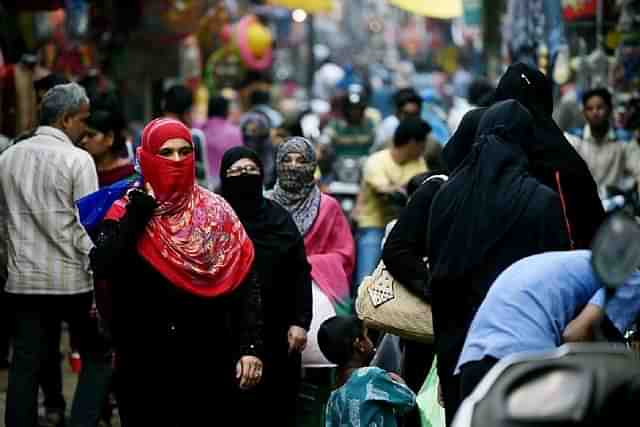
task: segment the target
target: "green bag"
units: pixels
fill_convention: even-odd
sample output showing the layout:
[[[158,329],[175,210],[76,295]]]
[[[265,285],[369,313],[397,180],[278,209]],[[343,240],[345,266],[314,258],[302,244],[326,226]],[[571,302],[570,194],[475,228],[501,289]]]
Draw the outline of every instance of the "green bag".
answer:
[[[445,413],[444,408],[438,403],[438,391],[439,381],[436,368],[437,364],[437,359],[435,356],[432,365],[428,375],[421,389],[418,394],[416,399],[421,421],[421,427],[445,427]]]

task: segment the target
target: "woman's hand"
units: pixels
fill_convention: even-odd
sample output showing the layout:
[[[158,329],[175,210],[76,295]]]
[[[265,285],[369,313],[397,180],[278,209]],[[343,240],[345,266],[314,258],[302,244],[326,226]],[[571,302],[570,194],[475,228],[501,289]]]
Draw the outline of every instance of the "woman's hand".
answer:
[[[254,356],[242,356],[236,366],[236,378],[240,380],[239,388],[246,390],[256,386],[260,381],[262,377],[262,373],[263,365],[261,360]]]
[[[149,196],[155,200],[156,200],[155,193],[150,183],[149,182],[145,182],[144,187],[144,192]]]
[[[294,325],[289,328],[288,334],[289,354],[293,352],[301,352],[305,349],[307,342],[307,332],[303,328]]]

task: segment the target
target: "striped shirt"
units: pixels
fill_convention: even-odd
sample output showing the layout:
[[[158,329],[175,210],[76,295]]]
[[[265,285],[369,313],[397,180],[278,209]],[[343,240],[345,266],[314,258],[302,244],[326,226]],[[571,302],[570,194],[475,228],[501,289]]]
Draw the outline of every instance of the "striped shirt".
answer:
[[[52,127],[42,126],[37,129],[34,136],[18,143],[5,151],[0,157],[0,244],[5,243],[8,276],[5,288],[8,293],[68,295],[92,291],[93,284],[88,255],[93,245],[86,231],[80,224],[74,202],[99,188],[94,161],[87,152],[75,146],[63,131]]]

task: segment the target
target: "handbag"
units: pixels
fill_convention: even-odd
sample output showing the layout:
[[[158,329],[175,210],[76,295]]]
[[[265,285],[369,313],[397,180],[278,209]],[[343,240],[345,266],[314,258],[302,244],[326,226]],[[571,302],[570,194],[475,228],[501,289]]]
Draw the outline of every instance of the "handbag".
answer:
[[[434,339],[432,312],[430,305],[412,293],[404,286],[392,277],[381,260],[374,272],[365,278],[359,287],[355,305],[356,312],[359,318],[369,327],[399,336],[406,339],[426,343],[432,343]]]

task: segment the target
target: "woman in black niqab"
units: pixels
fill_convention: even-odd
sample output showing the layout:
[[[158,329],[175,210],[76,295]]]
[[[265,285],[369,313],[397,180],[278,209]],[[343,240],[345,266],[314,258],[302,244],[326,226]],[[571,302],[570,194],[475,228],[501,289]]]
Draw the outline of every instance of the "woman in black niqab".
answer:
[[[472,319],[495,278],[511,264],[527,256],[553,250],[568,250],[570,246],[562,204],[558,194],[531,175],[529,158],[536,142],[533,136],[534,118],[518,101],[510,100],[495,104],[483,114],[471,150],[433,199],[427,234],[427,252],[430,261],[432,306],[438,359],[438,369],[443,391],[447,421],[450,422],[459,404],[459,382],[453,373]]]
[[[276,202],[263,197],[263,167],[258,155],[248,148],[240,146],[229,149],[221,159],[221,193],[237,213],[255,248],[255,264],[262,291],[262,302],[264,314],[265,349],[263,382],[253,390],[240,392],[237,397],[239,406],[253,409],[238,414],[237,425],[272,425],[295,426],[296,401],[300,380],[301,352],[305,345],[297,346],[292,334],[301,333],[309,330],[312,314],[311,268],[307,261],[303,239],[289,213]],[[233,164],[242,159],[250,159],[259,169],[259,174],[243,172],[229,177],[227,173]]]
[[[494,103],[510,99],[516,100],[530,111],[534,119],[533,142],[529,155],[531,174],[561,195],[564,201],[572,235],[572,240],[576,249],[588,249],[596,231],[604,219],[605,213],[598,195],[597,186],[585,162],[565,138],[563,133],[552,118],[553,106],[552,83],[541,71],[522,63],[517,63],[510,66],[500,80],[494,95]]]
[[[481,119],[487,108],[481,107],[468,111],[463,117],[458,127],[443,149],[442,156],[449,173],[454,173],[460,164],[462,164],[467,155],[471,152],[472,147],[475,142],[476,133]]]

